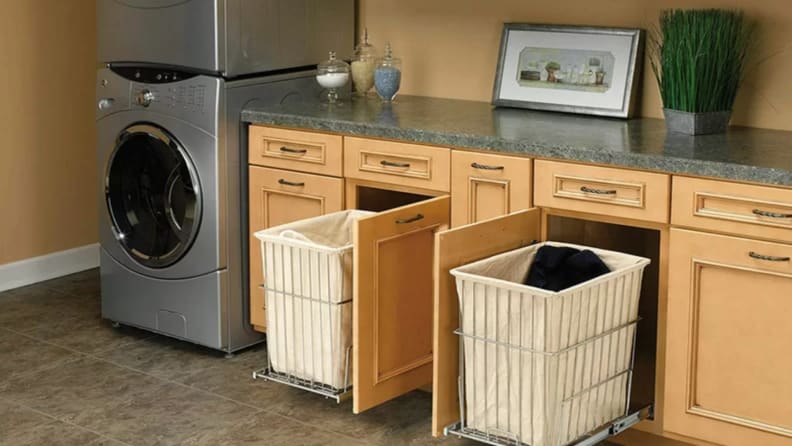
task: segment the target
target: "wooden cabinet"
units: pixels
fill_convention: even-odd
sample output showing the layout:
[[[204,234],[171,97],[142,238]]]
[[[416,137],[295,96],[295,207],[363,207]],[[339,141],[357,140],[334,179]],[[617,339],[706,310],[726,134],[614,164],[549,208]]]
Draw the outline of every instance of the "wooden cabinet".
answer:
[[[313,217],[343,209],[343,179],[260,167],[250,166],[249,172],[250,280],[251,324],[259,331],[264,331],[266,324],[263,293],[260,286],[263,282],[260,242],[253,235],[256,231],[306,218]]]
[[[639,408],[655,401],[656,421],[648,429],[722,445],[792,445],[792,385],[789,341],[792,337],[792,246],[776,242],[792,242],[792,192],[787,189],[682,177],[673,178],[666,174],[474,152],[381,140],[253,126],[250,143],[250,207],[251,323],[261,331],[265,326],[259,241],[251,234],[261,229],[346,208],[368,209],[377,213],[355,222],[352,375],[354,413],[359,413],[426,384],[433,383],[433,433],[438,436],[446,426],[458,421],[459,340],[453,332],[459,325],[456,286],[449,269],[548,238],[629,252],[654,260],[645,273],[641,312],[650,311],[640,324],[635,369],[644,382],[634,381],[632,400]],[[702,233],[696,230],[735,234],[765,241]]]
[[[488,219],[531,207],[532,197],[532,159],[499,155],[457,151],[452,151],[451,183],[451,224],[455,227]]]
[[[666,430],[685,436],[725,445],[792,445],[792,364],[790,342],[792,333],[792,246],[672,228],[670,246],[670,282],[668,312],[665,423]]]

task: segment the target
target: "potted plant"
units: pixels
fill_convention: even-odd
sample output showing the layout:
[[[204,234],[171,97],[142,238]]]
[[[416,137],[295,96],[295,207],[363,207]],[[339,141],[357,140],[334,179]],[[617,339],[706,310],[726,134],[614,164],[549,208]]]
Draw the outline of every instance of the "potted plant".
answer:
[[[697,10],[666,10],[661,13],[658,30],[653,39],[653,52],[651,64],[659,85],[668,130],[692,135],[725,132],[730,118],[733,104],[744,74],[746,57],[753,38],[753,30],[741,11],[713,9]]]
[[[556,73],[561,67],[559,63],[554,61],[551,61],[546,64],[545,69],[548,73],[547,78],[547,82],[557,82]]]

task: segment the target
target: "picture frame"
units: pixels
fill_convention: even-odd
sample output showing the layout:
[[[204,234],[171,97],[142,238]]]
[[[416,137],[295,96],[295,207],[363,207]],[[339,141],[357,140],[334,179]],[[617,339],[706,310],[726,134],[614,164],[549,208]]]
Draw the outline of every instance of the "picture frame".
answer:
[[[505,23],[502,34],[500,50],[493,90],[492,105],[499,106],[624,118],[634,115],[643,62],[645,31],[638,28],[613,28],[566,25],[552,25],[517,23]]]

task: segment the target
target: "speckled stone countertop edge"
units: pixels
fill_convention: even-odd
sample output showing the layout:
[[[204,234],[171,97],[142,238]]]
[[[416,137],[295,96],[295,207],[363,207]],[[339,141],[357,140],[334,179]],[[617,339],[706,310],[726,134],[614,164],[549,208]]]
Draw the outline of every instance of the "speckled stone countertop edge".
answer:
[[[279,126],[300,129],[329,132],[343,135],[378,138],[421,144],[426,144],[463,149],[468,149],[507,155],[517,155],[542,159],[559,160],[602,165],[620,168],[630,168],[668,174],[699,177],[756,184],[792,187],[792,170],[709,160],[701,160],[658,154],[617,152],[598,147],[567,146],[562,144],[505,139],[501,137],[441,132],[385,126],[378,123],[366,123],[267,111],[243,110],[242,121],[250,124]]]

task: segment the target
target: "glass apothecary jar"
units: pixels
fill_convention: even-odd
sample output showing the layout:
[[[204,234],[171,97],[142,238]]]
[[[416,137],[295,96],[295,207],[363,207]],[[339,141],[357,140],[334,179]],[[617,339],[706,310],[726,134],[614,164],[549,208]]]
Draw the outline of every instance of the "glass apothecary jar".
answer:
[[[327,101],[330,105],[339,103],[337,90],[343,87],[349,82],[350,72],[350,66],[342,60],[337,59],[335,52],[330,51],[328,60],[323,62],[318,65],[316,78],[318,83],[324,88],[328,90],[327,95]]]
[[[377,58],[376,48],[368,42],[368,33],[366,28],[363,35],[360,43],[356,48],[351,64],[351,69],[354,91],[359,96],[366,96],[374,85],[374,71],[376,66]]]
[[[399,90],[401,82],[401,60],[393,56],[391,44],[389,43],[386,45],[384,57],[378,60],[374,73],[374,80],[377,93],[383,101],[392,101],[396,96]]]

